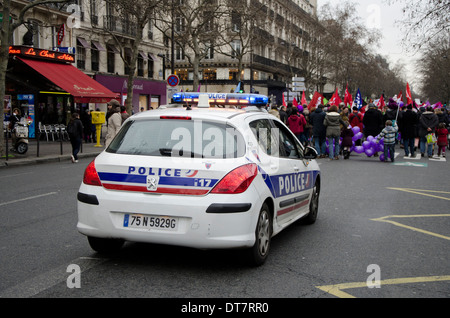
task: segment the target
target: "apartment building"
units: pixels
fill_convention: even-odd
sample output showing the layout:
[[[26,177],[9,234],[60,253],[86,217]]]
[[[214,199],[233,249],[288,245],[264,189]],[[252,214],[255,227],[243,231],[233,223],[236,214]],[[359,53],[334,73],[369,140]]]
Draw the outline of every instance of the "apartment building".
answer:
[[[255,91],[263,94],[276,96],[279,101],[283,92],[293,76],[302,76],[303,70],[303,57],[309,54],[310,29],[317,25],[317,0],[247,0],[234,7],[235,2],[223,0],[216,0],[211,3],[223,4],[231,14],[222,16],[217,23],[222,27],[215,27],[227,33],[231,40],[226,44],[219,47],[208,44],[211,49],[201,60],[199,64],[199,83],[200,91],[208,91],[229,92],[235,88],[238,80],[243,81],[245,92]],[[191,52],[189,47],[181,48],[182,44],[175,43],[174,57],[175,61],[175,72],[181,79],[180,89],[193,91],[194,71],[187,57]],[[183,23],[183,17],[181,13],[175,18],[175,36],[179,31],[180,37],[186,37],[181,27]],[[241,69],[237,56],[245,49]],[[251,47],[249,47],[245,37],[251,37]],[[186,5],[186,1],[176,0],[179,5]],[[245,35],[240,34],[243,28],[247,29]],[[167,70],[171,65],[166,64]]]

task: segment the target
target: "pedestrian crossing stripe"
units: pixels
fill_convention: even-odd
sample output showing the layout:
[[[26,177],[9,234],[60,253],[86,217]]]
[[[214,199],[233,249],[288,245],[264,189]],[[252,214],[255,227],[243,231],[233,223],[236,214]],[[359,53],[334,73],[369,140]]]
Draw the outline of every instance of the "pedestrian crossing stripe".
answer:
[[[397,166],[401,166],[418,167],[428,167],[428,165],[427,163],[407,162],[395,162],[391,164]]]

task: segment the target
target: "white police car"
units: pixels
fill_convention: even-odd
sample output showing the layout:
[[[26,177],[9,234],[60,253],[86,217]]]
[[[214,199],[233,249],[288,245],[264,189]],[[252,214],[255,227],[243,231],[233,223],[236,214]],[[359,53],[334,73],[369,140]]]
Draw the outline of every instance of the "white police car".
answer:
[[[268,97],[251,94],[217,94],[190,96],[186,94],[177,97],[180,102],[198,103],[198,107],[183,106],[139,113],[129,118],[111,144],[87,166],[78,194],[78,231],[87,236],[92,248],[99,252],[109,252],[119,249],[127,241],[177,245],[203,249],[246,248],[253,263],[257,265],[263,264],[269,253],[271,238],[292,223],[301,219],[308,223],[314,223],[317,216],[321,180],[319,167],[314,159],[317,155],[316,151],[309,147],[304,148],[284,124],[265,110],[251,105],[266,105]],[[214,103],[216,107],[202,107],[202,99]],[[220,107],[224,105],[236,105],[232,108]]]

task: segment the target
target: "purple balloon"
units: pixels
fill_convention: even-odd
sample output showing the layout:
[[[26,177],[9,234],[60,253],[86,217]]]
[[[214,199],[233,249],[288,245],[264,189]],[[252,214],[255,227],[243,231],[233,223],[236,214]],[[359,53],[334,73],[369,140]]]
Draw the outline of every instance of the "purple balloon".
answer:
[[[370,141],[367,141],[367,140],[363,142],[362,145],[364,149],[368,149],[372,146],[371,145]]]
[[[376,148],[375,149],[376,152],[382,152],[384,150],[384,146],[380,144],[377,144]]]
[[[380,154],[379,159],[381,160],[379,161],[384,161],[385,159],[384,153]]]
[[[352,129],[355,135],[360,132],[360,128],[357,126],[353,127]]]
[[[364,151],[364,147],[362,146],[356,146],[354,149],[355,152],[359,154],[363,153]]]
[[[369,157],[373,156],[374,155],[374,151],[373,148],[369,148],[365,150],[365,154]]]

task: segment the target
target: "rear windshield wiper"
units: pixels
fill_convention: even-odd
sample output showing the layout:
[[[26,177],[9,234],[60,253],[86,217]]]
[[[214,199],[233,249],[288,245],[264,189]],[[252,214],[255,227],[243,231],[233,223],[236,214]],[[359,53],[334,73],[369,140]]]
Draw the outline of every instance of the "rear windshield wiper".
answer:
[[[205,157],[201,154],[199,154],[194,152],[188,151],[181,149],[161,148],[160,147],[159,151],[162,156],[184,157],[199,158],[203,158]]]

